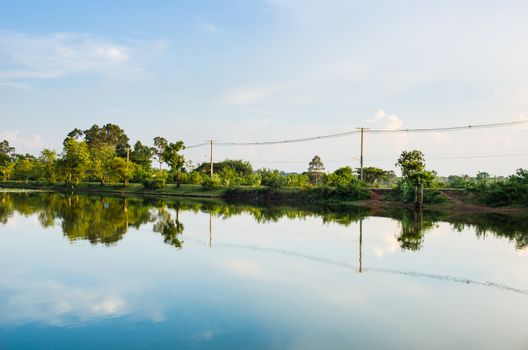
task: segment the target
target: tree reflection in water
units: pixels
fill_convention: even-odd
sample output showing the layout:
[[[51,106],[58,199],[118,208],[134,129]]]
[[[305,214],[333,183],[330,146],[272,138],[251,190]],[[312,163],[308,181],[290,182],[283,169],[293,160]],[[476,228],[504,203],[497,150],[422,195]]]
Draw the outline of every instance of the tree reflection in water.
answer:
[[[408,250],[417,251],[421,249],[423,242],[425,233],[431,229],[437,227],[437,224],[428,217],[424,218],[424,214],[423,210],[403,210],[402,215],[399,222],[400,222],[401,232],[397,238],[402,250]]]
[[[305,206],[299,207],[277,206],[259,206],[228,204],[218,201],[187,201],[130,197],[121,197],[32,192],[22,193],[0,192],[0,223],[5,224],[12,218],[15,212],[25,216],[36,215],[42,227],[51,227],[59,224],[65,236],[72,240],[87,240],[94,244],[114,244],[124,237],[130,227],[136,228],[149,223],[153,223],[153,231],[162,234],[165,243],[182,249],[184,225],[180,220],[180,211],[204,212],[209,214],[210,247],[212,243],[212,217],[227,219],[235,215],[250,214],[257,223],[275,222],[282,218],[295,219],[313,217],[319,218],[325,223],[335,223],[346,226],[358,222],[368,216],[390,217],[398,220],[400,224],[400,231],[397,235],[401,249],[415,251],[421,249],[426,233],[437,226],[440,221],[449,222],[455,230],[460,231],[469,226],[474,227],[478,237],[485,237],[490,234],[512,240],[519,250],[528,246],[528,217],[519,214],[515,215],[481,213],[475,214],[464,213],[419,211],[405,209],[377,210],[351,206],[332,207],[324,206]],[[360,244],[364,238],[360,231]]]

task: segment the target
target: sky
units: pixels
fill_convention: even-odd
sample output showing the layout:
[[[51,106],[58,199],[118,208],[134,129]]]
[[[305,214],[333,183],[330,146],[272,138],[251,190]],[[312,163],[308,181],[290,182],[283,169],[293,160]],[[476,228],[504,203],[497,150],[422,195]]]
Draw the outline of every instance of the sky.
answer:
[[[311,1],[307,0],[143,1],[58,1],[0,0],[0,139],[7,139],[19,152],[38,154],[44,146],[60,151],[63,137],[74,128],[87,129],[94,124],[116,123],[122,127],[132,140],[150,144],[156,135],[194,145],[211,139],[220,142],[266,141],[299,138],[350,131],[358,127],[382,129],[436,127],[528,120],[528,1]],[[422,149],[429,168],[442,175],[484,172],[505,176],[522,167],[528,168],[528,125],[511,128],[476,130],[451,133],[378,135],[365,135],[365,166],[377,166],[391,171],[402,150]],[[296,144],[240,147],[215,146],[214,159],[246,159],[257,167],[277,168],[287,171],[304,171],[315,153],[321,157],[328,171],[347,165],[358,167],[360,137],[354,136]],[[209,147],[186,149],[185,156],[196,164],[209,159]]]

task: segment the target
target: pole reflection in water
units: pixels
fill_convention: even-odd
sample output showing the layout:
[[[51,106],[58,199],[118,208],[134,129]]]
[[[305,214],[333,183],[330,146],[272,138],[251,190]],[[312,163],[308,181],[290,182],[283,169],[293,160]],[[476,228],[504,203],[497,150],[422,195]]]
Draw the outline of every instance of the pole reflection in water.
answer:
[[[210,211],[209,216],[209,247],[212,247],[212,214]]]
[[[359,272],[362,273],[362,227],[363,229],[362,225],[363,221],[364,220],[360,219],[359,224]]]

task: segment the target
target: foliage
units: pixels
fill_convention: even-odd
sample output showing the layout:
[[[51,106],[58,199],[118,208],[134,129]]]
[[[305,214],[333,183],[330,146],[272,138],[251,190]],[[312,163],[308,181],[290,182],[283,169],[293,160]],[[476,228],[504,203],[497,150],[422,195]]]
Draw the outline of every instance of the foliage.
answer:
[[[114,181],[123,182],[124,185],[127,186],[128,182],[132,177],[136,167],[134,163],[129,162],[125,159],[120,157],[114,157],[110,163],[110,176]]]
[[[402,175],[404,181],[409,181],[414,185],[418,184],[422,184],[426,187],[429,187],[433,182],[435,178],[435,173],[426,170],[426,166],[424,156],[422,152],[418,150],[414,150],[412,151],[403,151],[395,165],[401,169]]]
[[[162,170],[152,169],[151,171],[147,172],[144,173],[142,181],[143,186],[148,189],[160,189],[166,187],[166,182],[167,176],[166,171]]]
[[[175,176],[178,187],[180,184],[179,173],[183,170],[184,162],[185,164],[184,158],[179,152],[185,148],[182,141],[178,141],[174,143],[165,143],[163,147],[163,151],[162,156],[163,161],[167,163],[170,168],[173,175]]]
[[[318,155],[315,155],[309,164],[308,171],[309,174],[316,186],[318,185],[318,181],[324,172],[325,170],[324,165],[321,159]]]
[[[285,187],[287,183],[285,176],[282,175],[279,170],[262,169],[256,172],[261,176],[261,185],[274,189]]]
[[[480,186],[475,189],[481,201],[487,205],[499,207],[504,206],[515,205],[528,206],[528,170],[524,169],[518,169],[514,175],[512,175],[505,180],[487,184]]]
[[[330,187],[346,187],[353,183],[359,182],[359,179],[355,176],[353,171],[351,167],[347,166],[336,170],[332,173],[327,175],[324,180],[324,185]]]
[[[307,188],[311,186],[309,176],[306,174],[300,174],[290,173],[286,175],[286,186],[292,188]]]
[[[80,181],[85,178],[87,170],[89,169],[90,161],[90,155],[87,144],[83,141],[79,141],[74,138],[67,138],[65,141],[63,150],[60,161],[59,166],[66,182],[71,184],[72,183],[79,184]]]
[[[221,187],[222,181],[219,175],[215,174],[211,176],[207,175],[203,176],[202,184],[201,184],[203,189],[205,190],[209,190],[219,188]]]
[[[103,185],[107,182],[112,173],[113,160],[116,155],[115,148],[108,144],[101,144],[96,147],[89,148],[90,154],[90,160],[91,162],[89,171],[89,175],[94,178],[98,180]]]
[[[153,152],[159,164],[159,168],[161,171],[162,164],[166,162],[165,157],[165,150],[168,146],[168,142],[165,138],[161,137],[155,137],[153,141],[154,141],[154,145]]]
[[[57,153],[53,150],[47,149],[43,149],[40,154],[39,161],[41,165],[42,173],[42,177],[49,183],[47,184],[52,184],[56,183],[57,177]]]
[[[33,163],[31,159],[29,158],[25,158],[16,162],[15,169],[15,173],[21,178],[27,182],[28,182],[29,178],[31,177],[33,168]]]
[[[375,186],[381,182],[386,182],[390,179],[395,177],[394,172],[390,171],[386,171],[382,169],[374,167],[363,167],[363,179],[367,184]],[[356,174],[359,176],[361,172],[361,169],[356,169]]]
[[[88,145],[89,149],[100,149],[104,145],[113,149],[119,157],[127,157],[127,151],[130,147],[128,143],[129,139],[123,130],[117,125],[109,123],[100,128],[96,123],[89,129],[83,131],[83,133],[85,140]]]
[[[7,140],[3,140],[0,144],[0,174],[3,180],[9,180],[13,172],[15,164],[13,163],[13,159],[15,148],[10,146],[9,142]]]
[[[135,163],[142,167],[142,168],[146,170],[150,169],[153,155],[154,155],[154,148],[143,145],[141,141],[137,141],[134,145],[133,149],[130,153],[130,160]]]

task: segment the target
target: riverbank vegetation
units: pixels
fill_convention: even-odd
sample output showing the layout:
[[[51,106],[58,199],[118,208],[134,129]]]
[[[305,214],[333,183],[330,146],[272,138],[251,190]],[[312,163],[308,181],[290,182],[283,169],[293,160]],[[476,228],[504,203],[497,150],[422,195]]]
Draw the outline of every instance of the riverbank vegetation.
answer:
[[[254,169],[249,162],[242,160],[225,160],[220,162],[195,164],[186,160],[182,154],[185,146],[181,140],[170,141],[156,136],[150,146],[138,141],[131,147],[125,131],[113,123],[102,126],[94,125],[86,130],[74,129],[64,139],[62,152],[44,148],[38,156],[29,154],[20,154],[5,140],[0,143],[0,179],[6,184],[34,187],[44,187],[58,190],[65,189],[131,192],[144,192],[196,196],[222,196],[230,199],[286,202],[305,201],[315,202],[328,201],[352,201],[369,199],[373,196],[372,188],[382,188],[393,189],[383,200],[411,203],[423,192],[424,203],[440,203],[452,199],[442,193],[441,188],[458,189],[465,193],[455,199],[472,204],[497,207],[506,206],[528,206],[528,170],[520,169],[509,177],[493,177],[485,172],[479,172],[476,177],[458,176],[438,177],[435,171],[427,169],[424,155],[419,150],[403,151],[395,165],[401,170],[402,177],[398,177],[394,171],[371,167],[362,168],[363,179],[359,179],[361,170],[345,166],[330,172],[325,171],[324,160],[317,155],[307,162],[307,170],[301,173],[284,172],[277,169]]]

